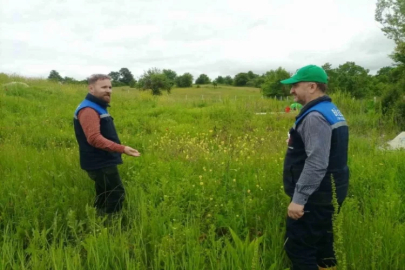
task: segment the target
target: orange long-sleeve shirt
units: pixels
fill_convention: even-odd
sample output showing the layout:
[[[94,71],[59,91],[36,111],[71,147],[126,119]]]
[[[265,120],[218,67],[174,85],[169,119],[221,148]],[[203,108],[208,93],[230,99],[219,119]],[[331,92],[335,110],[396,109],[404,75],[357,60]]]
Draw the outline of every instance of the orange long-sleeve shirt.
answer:
[[[81,110],[78,115],[78,119],[81,125],[85,135],[88,143],[92,146],[106,151],[123,153],[125,146],[120,144],[118,144],[112,141],[107,139],[101,135],[100,128],[100,117],[98,113],[93,109],[88,107]]]

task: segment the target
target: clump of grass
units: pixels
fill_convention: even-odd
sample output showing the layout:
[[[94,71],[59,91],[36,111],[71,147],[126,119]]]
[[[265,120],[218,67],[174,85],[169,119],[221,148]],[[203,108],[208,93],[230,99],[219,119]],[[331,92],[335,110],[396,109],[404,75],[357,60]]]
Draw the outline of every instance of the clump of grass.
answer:
[[[344,247],[343,228],[343,214],[340,210],[340,206],[338,202],[336,191],[336,184],[333,175],[331,175],[332,191],[332,203],[334,208],[334,212],[332,220],[333,224],[333,231],[334,241],[333,243],[336,259],[339,265],[339,269],[346,270],[347,268],[347,264],[346,255]]]

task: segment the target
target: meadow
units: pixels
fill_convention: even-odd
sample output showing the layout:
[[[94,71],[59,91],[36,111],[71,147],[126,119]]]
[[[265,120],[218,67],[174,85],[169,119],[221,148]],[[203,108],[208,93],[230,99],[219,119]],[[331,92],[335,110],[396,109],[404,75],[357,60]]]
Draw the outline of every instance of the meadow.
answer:
[[[113,117],[122,143],[141,151],[140,159],[123,156],[124,162],[119,168],[126,190],[126,202],[122,214],[109,218],[98,217],[92,205],[94,197],[94,184],[79,166],[78,148],[73,129],[73,112],[86,95],[87,87],[79,85],[61,85],[43,80],[18,77],[0,74],[0,265],[0,269],[271,269],[289,269],[289,262],[283,250],[284,238],[284,222],[289,201],[282,188],[282,168],[286,145],[287,132],[294,122],[295,113],[280,113],[291,101],[262,98],[259,89],[203,86],[199,88],[173,89],[171,94],[154,97],[150,93],[128,88],[117,88],[113,91],[110,113]],[[355,100],[340,93],[331,96],[347,119],[350,129],[349,164],[351,171],[349,195],[335,221],[336,249],[341,269],[405,269],[405,179],[405,151],[383,151],[379,147],[400,132],[391,119],[382,118],[378,104],[367,100]],[[1,85],[12,81],[26,82],[30,87],[14,86],[5,87]]]

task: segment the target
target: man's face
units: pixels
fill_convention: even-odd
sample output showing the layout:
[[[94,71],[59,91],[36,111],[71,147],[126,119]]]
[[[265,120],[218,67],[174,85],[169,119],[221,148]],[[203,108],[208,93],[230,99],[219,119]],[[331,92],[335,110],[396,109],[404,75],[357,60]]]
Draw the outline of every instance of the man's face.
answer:
[[[311,82],[298,82],[300,83],[296,83],[291,86],[290,94],[294,96],[294,101],[304,105],[310,101],[310,97],[313,92],[314,89],[316,89],[316,84]]]
[[[106,79],[102,80],[98,80],[93,84],[89,85],[89,92],[94,96],[108,103],[110,103],[111,99],[112,87],[111,81],[109,79]]]

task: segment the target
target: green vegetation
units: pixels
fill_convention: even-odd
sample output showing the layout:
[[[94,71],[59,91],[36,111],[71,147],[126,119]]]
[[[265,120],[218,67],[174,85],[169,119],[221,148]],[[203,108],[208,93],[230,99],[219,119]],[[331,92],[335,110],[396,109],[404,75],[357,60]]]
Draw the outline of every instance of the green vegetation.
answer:
[[[94,193],[93,183],[79,167],[77,144],[74,135],[72,123],[73,111],[86,95],[86,87],[82,85],[59,84],[51,81],[12,77],[0,74],[0,174],[2,181],[0,201],[0,269],[278,269],[287,269],[289,265],[283,250],[284,236],[284,222],[288,200],[282,189],[282,167],[286,146],[287,132],[294,120],[295,113],[280,113],[292,100],[263,99],[259,89],[204,85],[199,88],[173,88],[170,95],[153,96],[148,93],[127,87],[114,89],[110,112],[113,116],[122,142],[135,147],[143,154],[137,159],[125,157],[120,170],[128,194],[123,213],[113,218],[105,219],[98,217],[91,206]],[[383,142],[394,137],[399,130],[392,118],[381,114],[381,101],[365,100],[354,100],[347,94],[336,92],[332,97],[346,117],[351,130],[349,163],[351,170],[350,193],[339,216],[336,230],[339,234],[338,251],[348,269],[402,269],[405,264],[403,248],[405,244],[405,207],[403,201],[405,186],[404,151],[390,152],[378,150]],[[26,82],[30,87],[19,85],[1,86],[12,81]]]

